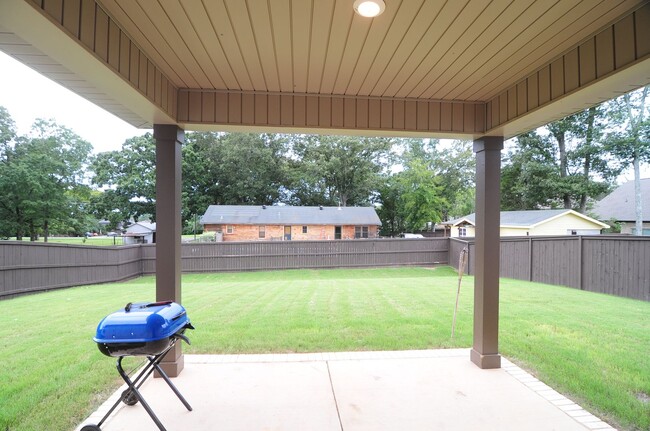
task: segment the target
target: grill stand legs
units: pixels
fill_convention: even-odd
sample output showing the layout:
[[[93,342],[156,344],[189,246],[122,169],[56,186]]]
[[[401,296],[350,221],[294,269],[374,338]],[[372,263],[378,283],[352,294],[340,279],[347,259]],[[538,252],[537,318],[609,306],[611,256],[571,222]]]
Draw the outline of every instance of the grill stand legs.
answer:
[[[139,401],[154,422],[161,431],[166,431],[166,429],[162,424],[146,401],[138,390],[155,369],[156,370],[188,410],[192,412],[192,408],[159,365],[163,358],[171,349],[173,342],[166,350],[159,354],[154,356],[146,356],[149,362],[132,381],[122,367],[123,356],[118,357],[116,367],[120,375],[126,383],[128,387],[120,397],[97,425],[86,425],[80,431],[99,431],[101,426],[120,403],[124,402],[129,405],[135,404]]]

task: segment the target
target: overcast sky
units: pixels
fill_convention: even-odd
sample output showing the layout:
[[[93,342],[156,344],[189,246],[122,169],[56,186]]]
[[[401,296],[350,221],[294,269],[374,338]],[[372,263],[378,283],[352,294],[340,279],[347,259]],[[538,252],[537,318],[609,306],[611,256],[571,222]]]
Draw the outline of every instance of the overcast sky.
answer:
[[[120,119],[27,67],[0,51],[0,105],[6,108],[16,123],[19,135],[26,135],[37,118],[53,119],[56,123],[67,127],[92,144],[95,153],[120,149],[123,142],[128,138],[145,133],[147,130],[137,129]],[[631,167],[619,177],[619,184],[633,179],[633,172]],[[642,170],[642,178],[650,177],[650,165],[644,164]]]
[[[5,107],[17,125],[19,135],[27,134],[36,118],[53,119],[57,124],[67,127],[92,144],[95,152],[101,152],[120,149],[123,142],[128,138],[145,133],[147,130],[138,129],[45,77],[0,51],[0,105]]]

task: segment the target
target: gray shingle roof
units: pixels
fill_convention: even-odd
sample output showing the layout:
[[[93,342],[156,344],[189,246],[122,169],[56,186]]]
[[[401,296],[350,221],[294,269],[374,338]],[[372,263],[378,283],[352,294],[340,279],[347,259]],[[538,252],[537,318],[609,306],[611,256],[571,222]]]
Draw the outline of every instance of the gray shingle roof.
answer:
[[[620,221],[633,221],[636,219],[635,210],[634,185],[634,181],[629,181],[616,189],[597,203],[594,207],[593,212],[602,220],[607,220],[614,219]],[[643,220],[646,222],[650,221],[650,178],[641,180],[641,191],[643,206]]]
[[[566,209],[555,209],[553,210],[536,210],[514,211],[504,211],[500,212],[500,226],[527,227],[533,226],[552,218],[571,211]],[[475,212],[469,215],[449,222],[449,224],[454,225],[463,220],[466,220],[475,225]]]
[[[202,224],[238,224],[263,225],[382,225],[373,207],[328,207],[306,206],[266,206],[265,210],[262,206],[212,205],[211,204],[201,219]]]

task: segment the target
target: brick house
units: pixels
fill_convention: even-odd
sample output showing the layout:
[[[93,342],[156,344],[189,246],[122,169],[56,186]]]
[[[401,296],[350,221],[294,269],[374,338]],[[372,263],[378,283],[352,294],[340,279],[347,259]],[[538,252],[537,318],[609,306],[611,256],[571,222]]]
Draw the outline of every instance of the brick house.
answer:
[[[264,206],[247,206],[211,205],[200,219],[205,232],[216,232],[218,240],[229,241],[299,240],[320,240],[370,238],[376,238],[381,223],[373,207]]]

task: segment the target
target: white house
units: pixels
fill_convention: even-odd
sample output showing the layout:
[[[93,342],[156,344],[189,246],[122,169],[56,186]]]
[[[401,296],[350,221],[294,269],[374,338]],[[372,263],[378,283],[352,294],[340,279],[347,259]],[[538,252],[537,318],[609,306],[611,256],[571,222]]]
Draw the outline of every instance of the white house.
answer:
[[[135,222],[126,228],[126,233],[123,235],[124,239],[124,244],[146,244],[155,243],[156,235],[156,223],[144,222]]]
[[[603,229],[609,228],[609,225],[572,210],[562,209],[552,210],[506,211],[500,212],[500,236],[533,236],[582,235],[599,235]],[[450,227],[451,237],[475,237],[475,214],[471,214],[445,223],[446,226]]]

